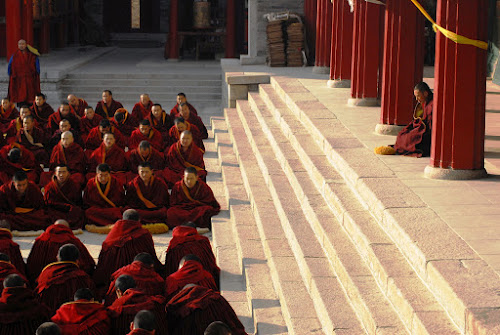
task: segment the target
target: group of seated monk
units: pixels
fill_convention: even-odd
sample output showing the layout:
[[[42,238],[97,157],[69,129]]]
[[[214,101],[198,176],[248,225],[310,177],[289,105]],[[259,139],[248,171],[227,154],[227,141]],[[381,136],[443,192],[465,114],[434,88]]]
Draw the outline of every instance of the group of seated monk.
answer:
[[[141,226],[139,212],[129,209],[123,213],[123,217],[116,222],[104,241],[96,264],[83,243],[75,236],[66,220],[58,220],[35,240],[25,264],[21,256],[18,245],[13,241],[8,222],[0,220],[0,334],[69,334],[73,335],[116,334],[246,334],[245,329],[229,304],[219,293],[219,269],[208,238],[199,234],[194,223],[186,222],[175,228],[166,253],[165,265],[158,260],[151,233]]]

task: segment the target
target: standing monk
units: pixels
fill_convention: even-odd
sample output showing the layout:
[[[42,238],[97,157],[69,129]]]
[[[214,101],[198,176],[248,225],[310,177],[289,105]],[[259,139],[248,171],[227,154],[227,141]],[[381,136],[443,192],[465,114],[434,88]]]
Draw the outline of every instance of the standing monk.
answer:
[[[12,236],[11,230],[11,226],[9,222],[5,220],[0,220],[0,253],[3,253],[9,256],[11,262],[16,268],[19,271],[25,276],[26,274],[26,265],[21,254],[20,249],[18,244],[13,241]]]
[[[20,144],[33,153],[38,163],[47,166],[49,162],[49,156],[45,148],[46,142],[45,134],[43,130],[35,127],[34,119],[32,115],[27,115],[23,120],[23,127],[17,132],[16,137],[16,142]]]
[[[215,198],[211,189],[207,184],[198,178],[197,171],[194,167],[188,167],[185,170],[183,179],[175,184],[172,190],[171,197],[171,206],[168,210],[168,222],[169,226],[174,227],[190,221],[194,222],[199,227],[211,228],[211,217],[220,213],[220,206]]]
[[[143,93],[140,97],[140,101],[134,105],[132,112],[132,117],[134,117],[138,122],[148,117],[151,111],[153,104],[153,103],[150,99],[149,95],[145,93]]]
[[[187,105],[189,108],[191,113],[198,115],[197,111],[188,101],[187,103],[187,98],[185,94],[186,93],[178,93],[176,100],[177,104],[171,109],[170,114],[172,117],[176,117],[179,111],[178,112],[178,107],[182,104],[187,104]]]
[[[149,120],[145,119],[140,121],[138,129],[133,131],[129,140],[128,146],[130,150],[136,149],[141,141],[146,141],[150,142],[153,147],[158,150],[162,152],[164,145],[163,138],[160,132],[154,128],[152,128]]]
[[[116,177],[121,184],[126,185],[128,175],[128,164],[124,150],[115,144],[115,137],[113,133],[106,133],[103,137],[103,141],[100,146],[100,147],[94,150],[89,159],[88,166],[87,180],[91,179],[95,176],[94,172],[98,165],[104,163],[108,164],[111,169],[112,174]]]
[[[96,113],[109,120],[111,120],[113,117],[115,113],[119,108],[123,108],[123,105],[119,102],[114,100],[112,96],[112,92],[109,90],[104,90],[102,93],[102,100],[97,103],[95,110]]]
[[[49,117],[54,113],[53,109],[46,101],[46,96],[40,92],[35,95],[35,100],[31,108],[30,108],[33,116],[38,123],[41,129],[45,129],[47,125]]]
[[[82,124],[81,132],[81,136],[83,141],[86,142],[87,137],[91,130],[94,128],[99,126],[100,122],[100,121],[104,119],[99,115],[95,113],[94,109],[91,107],[86,107],[85,110],[85,116],[81,118],[81,126]]]
[[[76,97],[74,94],[69,94],[67,98],[67,100],[71,107],[77,116],[82,117],[85,115],[85,108],[88,107],[88,104],[84,99]]]
[[[84,153],[82,148],[76,143],[74,141],[73,133],[70,131],[66,131],[61,134],[61,139],[52,151],[49,168],[53,172],[58,165],[66,165],[68,170],[71,175],[70,177],[81,190],[84,186],[86,181],[85,176],[85,170],[86,162]]]
[[[18,41],[18,49],[11,57],[8,65],[9,85],[8,91],[11,101],[17,103],[31,103],[36,93],[40,92],[40,67],[37,49],[29,48],[25,40],[22,39]]]

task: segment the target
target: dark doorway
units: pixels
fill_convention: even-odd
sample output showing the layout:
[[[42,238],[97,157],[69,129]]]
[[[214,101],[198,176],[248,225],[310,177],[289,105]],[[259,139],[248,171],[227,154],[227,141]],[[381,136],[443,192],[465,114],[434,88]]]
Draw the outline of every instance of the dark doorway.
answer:
[[[132,0],[104,0],[104,27],[111,33],[124,33],[133,32],[152,33],[159,32],[160,26],[160,4],[159,0],[140,0],[140,27],[138,28],[132,27]]]

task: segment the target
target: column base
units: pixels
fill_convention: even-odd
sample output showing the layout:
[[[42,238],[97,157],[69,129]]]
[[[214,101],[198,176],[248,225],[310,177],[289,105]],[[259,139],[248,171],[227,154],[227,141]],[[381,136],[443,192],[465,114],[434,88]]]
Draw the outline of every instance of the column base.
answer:
[[[327,85],[328,88],[350,88],[351,86],[351,80],[341,79],[330,80],[332,79],[328,80]]]
[[[370,107],[379,106],[380,104],[378,98],[350,98],[347,103],[349,107],[350,106],[353,107],[357,106],[366,107]]]
[[[384,124],[377,124],[375,129],[375,133],[381,135],[391,135],[396,136],[405,126],[394,125]]]
[[[466,180],[479,179],[487,177],[487,173],[485,169],[471,170],[459,170],[448,168],[449,169],[433,167],[429,165],[425,168],[424,172],[424,176],[430,179],[453,180]]]
[[[312,70],[313,73],[318,74],[328,74],[330,73],[330,69],[329,67],[321,66],[314,66]]]

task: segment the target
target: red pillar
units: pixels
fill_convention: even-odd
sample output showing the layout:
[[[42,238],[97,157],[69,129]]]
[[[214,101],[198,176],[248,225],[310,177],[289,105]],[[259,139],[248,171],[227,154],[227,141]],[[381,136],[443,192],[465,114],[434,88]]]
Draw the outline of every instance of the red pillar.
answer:
[[[320,67],[322,63],[322,52],[321,54],[323,39],[323,34],[322,25],[324,25],[323,7],[324,1],[322,0],[317,0],[316,21],[316,43],[315,48],[316,52],[315,63],[315,67]]]
[[[382,107],[380,124],[376,127],[376,133],[397,135],[403,126],[409,123],[412,119],[415,102],[413,91],[414,85],[423,80],[424,41],[424,17],[410,1],[404,0],[387,0],[385,16],[385,31],[381,103]]]
[[[444,179],[469,179],[485,177],[486,173],[484,166],[485,112],[486,82],[486,64],[487,51],[470,45],[457,44],[446,38],[442,33],[437,33],[436,42],[435,90],[433,120],[431,156],[430,164],[425,171],[426,177]],[[487,16],[488,0],[465,1],[461,0],[439,0],[437,6],[437,24],[451,31],[473,39],[487,41]]]
[[[170,7],[170,12],[169,37],[168,41],[169,49],[169,59],[178,59],[179,55],[178,28],[178,0],[171,0]]]
[[[332,13],[332,35],[331,44],[330,67],[330,79],[328,83],[328,87],[350,87],[351,72],[353,32],[353,13],[351,13],[349,4],[344,0],[333,0]]]
[[[315,54],[316,32],[316,26],[317,4],[317,0],[305,0],[304,5],[305,21],[307,40],[309,51],[309,63],[312,64],[312,60],[314,60]]]
[[[379,82],[381,63],[382,40],[381,35],[383,31],[383,25],[381,21],[383,18],[384,6],[365,2],[365,0],[355,0],[354,25],[351,77],[351,98],[348,103],[350,106],[373,106],[378,105],[379,89]]]
[[[329,56],[331,41],[331,10],[332,5],[330,0],[317,0],[316,42],[315,59],[315,65],[313,69],[314,73],[324,74],[329,73]]]
[[[18,41],[23,38],[22,33],[22,28],[21,5],[21,0],[6,0],[5,3],[6,35],[7,53],[7,58],[8,60],[17,49],[18,51]]]
[[[235,5],[234,0],[227,0],[227,6],[226,11],[227,9],[226,22],[226,35],[225,58],[235,58],[235,40],[236,36],[235,27]]]
[[[33,5],[32,0],[24,0],[23,3],[23,36],[25,40],[26,40],[28,44],[32,45],[34,41],[33,18]]]

